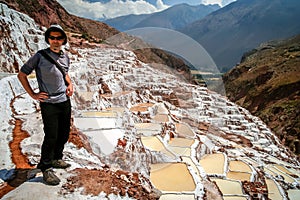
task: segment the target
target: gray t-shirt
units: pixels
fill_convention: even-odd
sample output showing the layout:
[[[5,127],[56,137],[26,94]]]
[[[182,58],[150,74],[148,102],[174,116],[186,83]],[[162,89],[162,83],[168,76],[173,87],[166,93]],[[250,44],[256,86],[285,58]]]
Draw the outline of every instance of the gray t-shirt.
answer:
[[[66,94],[66,87],[62,73],[58,69],[55,64],[52,63],[44,57],[39,53],[36,53],[22,66],[20,70],[24,73],[28,75],[34,70],[36,71],[36,75],[38,83],[39,89],[41,91],[48,93],[49,97],[45,102],[52,103],[58,103],[66,101],[68,98]],[[68,73],[70,61],[68,55],[62,52],[59,54],[53,52],[47,47],[46,52],[53,58],[65,69],[66,74]]]

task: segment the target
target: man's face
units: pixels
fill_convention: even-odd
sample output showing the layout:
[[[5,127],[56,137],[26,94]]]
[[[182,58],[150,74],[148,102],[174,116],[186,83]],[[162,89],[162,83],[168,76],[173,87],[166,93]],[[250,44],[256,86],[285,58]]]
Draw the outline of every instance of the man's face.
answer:
[[[48,39],[50,45],[50,49],[53,51],[58,53],[61,49],[61,47],[65,39],[60,32],[50,32]]]

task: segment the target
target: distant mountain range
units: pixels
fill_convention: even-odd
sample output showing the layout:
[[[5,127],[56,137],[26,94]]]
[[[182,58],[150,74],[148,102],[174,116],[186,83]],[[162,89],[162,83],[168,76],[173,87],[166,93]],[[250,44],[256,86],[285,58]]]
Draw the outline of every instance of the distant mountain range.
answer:
[[[300,17],[300,0],[239,0],[221,8],[217,5],[204,6],[206,5],[191,6],[186,4],[181,4],[173,6],[168,9],[157,13],[142,15],[129,15],[110,19],[103,22],[121,31],[125,31],[131,29],[145,27],[160,27],[167,28],[179,31],[191,37],[202,45],[212,57],[221,72],[225,72],[229,70],[239,63],[243,53],[248,51],[254,48],[261,43],[272,40],[282,39],[296,35],[300,33],[300,24],[298,20]]]
[[[160,27],[172,29],[180,29],[193,22],[201,19],[212,12],[218,10],[220,7],[217,5],[201,5],[193,6],[186,4],[178,4],[160,12],[150,14],[136,15],[128,15],[110,19],[103,21],[105,23],[121,31],[125,31],[131,29],[145,27]]]
[[[300,33],[300,25],[299,21],[300,17],[300,0],[239,0],[210,14],[204,18],[188,25],[187,27],[180,29],[180,31],[190,36],[201,44],[208,52],[212,57],[221,71],[227,71],[236,65],[240,60],[244,52],[246,52],[254,48],[262,42],[290,37]]]

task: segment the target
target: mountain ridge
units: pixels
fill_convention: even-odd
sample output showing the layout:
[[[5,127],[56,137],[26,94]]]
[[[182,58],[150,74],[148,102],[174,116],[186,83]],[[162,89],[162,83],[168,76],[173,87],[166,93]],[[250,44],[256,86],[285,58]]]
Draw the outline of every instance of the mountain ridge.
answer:
[[[172,29],[174,30],[179,29],[192,22],[202,18],[208,14],[220,8],[218,5],[210,5],[206,6],[202,4],[195,6],[191,6],[187,4],[179,4],[171,7],[165,10],[156,13],[140,15],[128,15],[107,20],[103,21],[121,31],[125,31],[131,29],[145,27],[159,27]]]
[[[263,42],[278,39],[282,39],[294,36],[300,32],[300,26],[296,19],[300,19],[300,2],[295,0],[284,1],[282,0],[275,0],[270,2],[269,0],[256,0],[252,1],[244,0],[239,0],[228,5],[210,14],[203,19],[190,24],[183,29],[179,30],[188,35],[200,43],[205,48],[215,61],[220,71],[225,72],[235,66],[240,60],[244,52],[249,51]]]

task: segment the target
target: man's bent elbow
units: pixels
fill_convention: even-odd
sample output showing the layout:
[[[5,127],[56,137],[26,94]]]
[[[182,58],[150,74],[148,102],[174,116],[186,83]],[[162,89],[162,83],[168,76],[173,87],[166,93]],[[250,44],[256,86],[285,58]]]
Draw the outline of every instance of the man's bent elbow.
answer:
[[[27,76],[24,72],[20,71],[19,72],[17,75],[18,79],[20,80],[25,77],[27,77]]]

